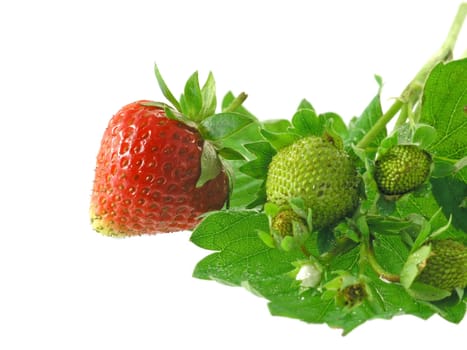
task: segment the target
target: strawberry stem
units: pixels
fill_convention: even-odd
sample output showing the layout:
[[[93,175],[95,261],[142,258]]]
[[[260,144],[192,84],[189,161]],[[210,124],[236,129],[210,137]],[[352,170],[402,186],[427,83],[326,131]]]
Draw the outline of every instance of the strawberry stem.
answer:
[[[229,112],[233,112],[238,108],[241,106],[248,96],[248,95],[243,92],[242,92],[223,110],[224,113]]]
[[[357,144],[357,148],[365,149],[380,132],[385,128],[388,123],[401,109],[406,103],[414,107],[422,94],[424,83],[432,69],[439,63],[448,61],[452,58],[452,54],[454,47],[467,14],[467,3],[462,3],[459,8],[444,42],[441,47],[423,66],[404,90],[400,96],[375,124],[372,128]]]
[[[400,282],[400,276],[389,272],[384,269],[378,262],[374,254],[374,252],[372,248],[370,243],[366,248],[365,253],[366,259],[369,264],[374,271],[379,275],[379,277],[385,280],[392,282]]]

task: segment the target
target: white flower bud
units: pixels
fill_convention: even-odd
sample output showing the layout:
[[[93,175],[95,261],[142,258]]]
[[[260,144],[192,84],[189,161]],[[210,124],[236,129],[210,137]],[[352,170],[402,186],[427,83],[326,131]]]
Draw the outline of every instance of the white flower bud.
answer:
[[[301,287],[308,288],[314,288],[320,283],[321,279],[322,271],[319,265],[315,263],[307,263],[301,267],[296,276],[296,280],[301,281]]]

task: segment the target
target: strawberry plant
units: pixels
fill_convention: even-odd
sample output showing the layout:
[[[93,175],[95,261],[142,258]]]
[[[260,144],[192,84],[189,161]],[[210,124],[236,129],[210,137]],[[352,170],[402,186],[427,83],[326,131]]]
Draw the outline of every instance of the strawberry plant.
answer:
[[[437,53],[423,66],[388,110],[383,111],[380,101],[382,78],[377,76],[378,90],[364,111],[347,124],[336,112],[319,113],[308,100],[303,99],[291,119],[271,120],[258,119],[241,104],[247,95],[229,93],[222,99],[222,112],[216,113],[217,102],[212,74],[200,88],[197,72],[188,80],[180,100],[175,99],[156,67],[155,72],[160,88],[171,105],[162,102],[138,101],[125,106],[111,119],[98,154],[95,180],[91,201],[91,220],[95,230],[105,235],[119,237],[193,229],[191,242],[211,252],[195,266],[194,277],[242,287],[267,300],[271,314],[342,329],[345,334],[373,318],[387,319],[406,314],[426,319],[436,314],[453,323],[462,322],[467,305],[467,58],[452,59],[452,52],[467,12],[467,4],[462,4],[445,41]]]
[[[462,4],[445,42],[437,53],[426,63],[388,110],[383,111],[380,102],[381,78],[377,76],[378,92],[360,116],[352,119],[348,125],[335,113],[318,113],[309,101],[303,100],[290,120],[257,120],[240,134],[233,135],[227,142],[246,158],[231,163],[238,180],[234,186],[231,199],[234,204],[231,208],[208,213],[190,237],[193,243],[212,252],[199,262],[194,270],[194,277],[242,287],[268,300],[268,307],[272,315],[294,318],[311,323],[323,323],[347,333],[369,320],[378,318],[389,319],[406,313],[425,319],[437,314],[453,323],[460,323],[466,311],[467,263],[466,257],[467,225],[467,58],[452,60],[452,51],[467,11],[467,4]],[[234,98],[228,94],[223,101],[227,104]],[[387,124],[396,117],[395,123]]]

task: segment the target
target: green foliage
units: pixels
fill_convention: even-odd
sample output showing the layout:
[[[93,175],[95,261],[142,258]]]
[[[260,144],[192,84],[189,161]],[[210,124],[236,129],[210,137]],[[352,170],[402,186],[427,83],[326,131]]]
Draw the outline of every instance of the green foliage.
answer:
[[[428,150],[441,159],[454,163],[459,160],[465,157],[467,153],[467,115],[466,111],[467,101],[467,91],[465,87],[467,79],[467,59],[465,59],[445,64],[440,64],[435,67],[431,73],[425,85],[422,102],[421,117],[420,122],[430,125],[436,130],[436,137],[433,142],[429,145]],[[458,178],[467,183],[467,168],[463,167],[456,175]]]
[[[231,208],[208,214],[190,237],[193,243],[211,252],[195,266],[194,277],[242,287],[268,300],[270,314],[298,319],[310,323],[323,323],[347,333],[369,320],[376,319],[390,319],[397,315],[409,314],[425,319],[437,314],[452,323],[460,323],[466,311],[467,300],[465,289],[457,288],[451,292],[419,281],[420,270],[431,254],[431,241],[448,239],[467,245],[467,115],[464,110],[467,103],[467,59],[436,66],[428,77],[420,103],[402,104],[401,109],[407,116],[389,135],[385,128],[373,130],[384,114],[381,107],[379,91],[360,116],[346,125],[339,115],[332,113],[318,114],[310,102],[302,100],[291,119],[259,121],[241,105],[233,111],[227,109],[235,100],[234,94],[228,93],[222,102],[223,112],[206,119],[201,125],[210,125],[208,136],[213,143],[222,138],[223,150],[218,151],[233,168],[235,181],[231,198]],[[355,213],[326,228],[313,227],[312,210],[306,206],[303,198],[292,198],[287,205],[290,216],[296,218],[287,228],[287,234],[280,235],[282,227],[277,224],[271,229],[273,219],[284,209],[266,201],[265,183],[272,158],[283,148],[308,136],[322,136],[350,154],[357,164],[361,183],[359,204]],[[427,181],[412,192],[389,199],[379,193],[375,178],[375,159],[398,144],[414,144],[428,151],[434,159],[434,165]],[[196,86],[195,76],[184,95],[204,94]],[[364,148],[356,146],[366,134],[374,135]],[[202,108],[203,104],[195,104],[189,108]],[[382,79],[377,77],[380,89]],[[459,272],[467,268],[460,265]]]

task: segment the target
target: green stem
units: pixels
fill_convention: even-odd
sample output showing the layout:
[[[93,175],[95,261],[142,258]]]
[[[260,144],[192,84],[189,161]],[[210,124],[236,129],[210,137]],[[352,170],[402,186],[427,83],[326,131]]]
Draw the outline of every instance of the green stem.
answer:
[[[368,246],[365,252],[366,258],[369,264],[372,268],[379,276],[381,278],[388,281],[393,282],[400,282],[400,276],[395,274],[393,274],[385,270],[378,262],[374,254],[373,249],[369,246]]]
[[[404,104],[401,108],[401,110],[398,118],[395,124],[395,128],[397,128],[401,126],[405,123],[408,118],[409,114],[409,109],[408,104]]]
[[[242,92],[222,111],[225,113],[230,112],[234,112],[237,108],[241,106],[248,96],[248,95],[243,92]]]
[[[462,3],[459,7],[458,11],[452,23],[451,27],[445,40],[440,49],[429,59],[403,91],[399,99],[396,100],[386,113],[384,113],[378,121],[362,139],[357,143],[357,148],[365,149],[380,132],[385,128],[387,124],[399,111],[405,103],[410,103],[415,106],[421,95],[425,81],[431,71],[438,63],[447,61],[452,58],[452,53],[467,13],[467,3]]]
[[[357,148],[365,149],[377,135],[381,133],[381,132],[385,127],[388,122],[397,114],[403,105],[403,100],[397,99],[387,111],[386,113],[382,115],[365,136],[361,139],[357,145]]]

